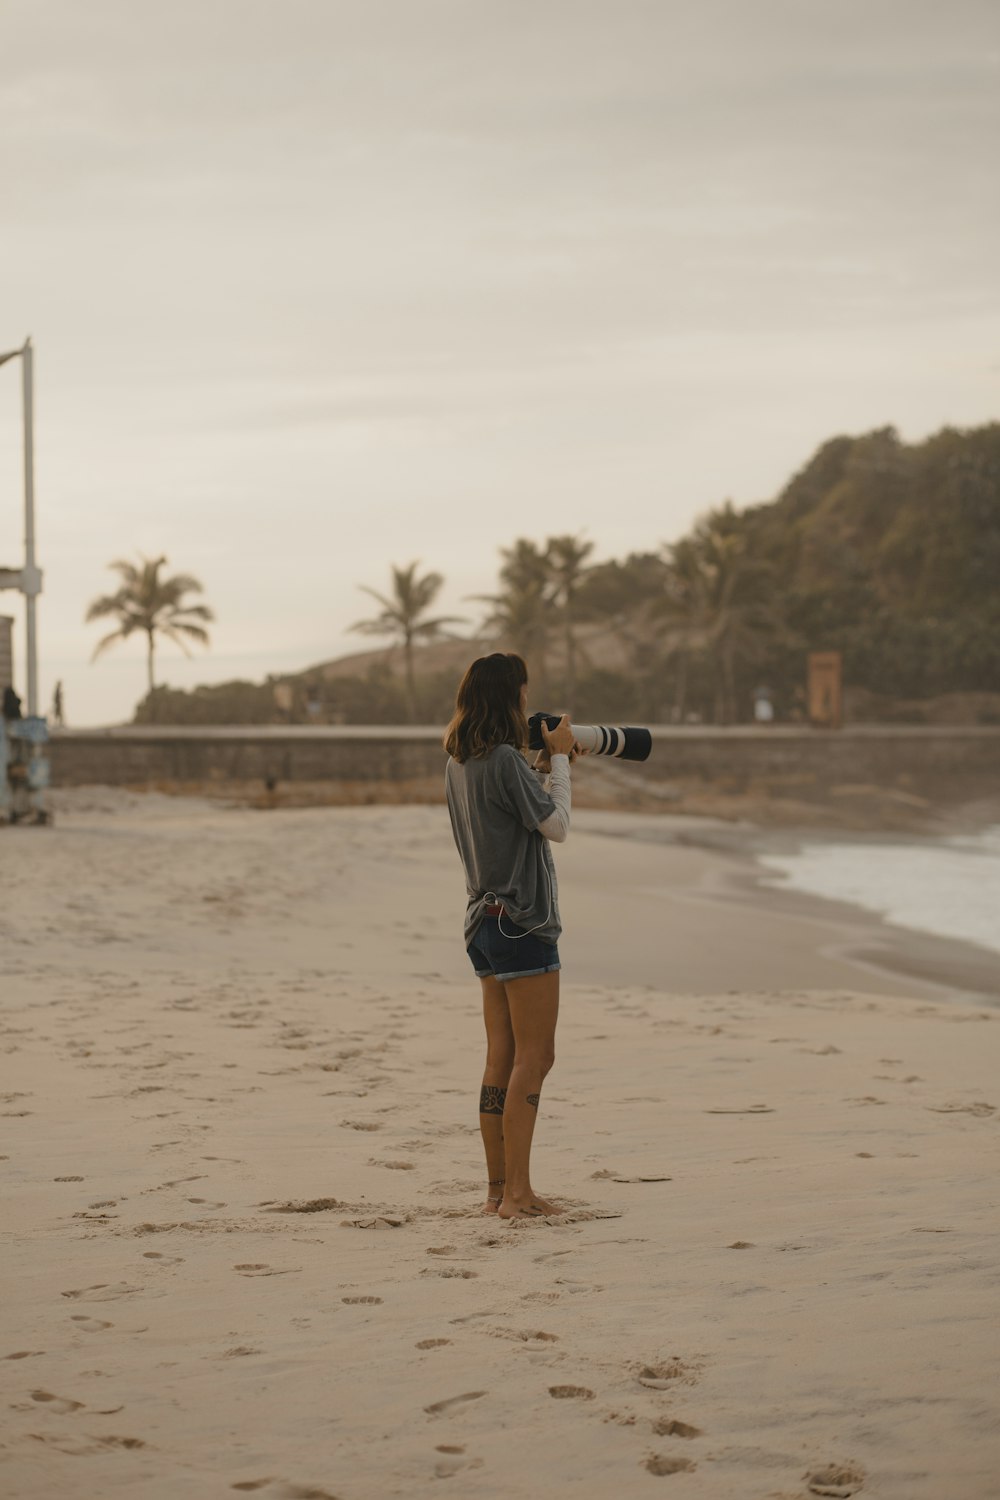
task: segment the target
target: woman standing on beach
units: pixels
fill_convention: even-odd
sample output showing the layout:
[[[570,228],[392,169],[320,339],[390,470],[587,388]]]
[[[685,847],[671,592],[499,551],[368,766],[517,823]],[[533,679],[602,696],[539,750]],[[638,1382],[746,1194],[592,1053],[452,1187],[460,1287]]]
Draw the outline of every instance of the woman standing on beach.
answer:
[[[520,655],[495,653],[472,662],[458,689],[455,714],[445,734],[447,800],[454,836],[465,871],[468,899],[465,923],[466,949],[482,987],[488,1053],[480,1097],[480,1122],[489,1182],[485,1210],[505,1218],[538,1216],[563,1212],[532,1191],[529,1169],[530,1150],[543,1079],[552,1067],[559,996],[559,916],[555,870],[548,844],[566,840],[571,802],[569,765],[577,752],[567,716],[551,731],[544,727],[545,759],[530,769],[520,751],[528,746],[526,666]]]

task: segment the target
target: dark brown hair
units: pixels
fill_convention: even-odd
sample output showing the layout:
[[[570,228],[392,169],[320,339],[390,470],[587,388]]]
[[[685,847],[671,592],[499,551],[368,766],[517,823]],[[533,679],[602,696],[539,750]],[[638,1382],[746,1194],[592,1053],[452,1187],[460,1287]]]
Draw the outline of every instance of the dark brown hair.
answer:
[[[527,681],[526,664],[518,654],[497,652],[474,660],[464,674],[457,692],[455,713],[444,736],[444,748],[459,764],[471,758],[482,758],[498,745],[509,744],[520,750],[528,745],[528,724],[520,705],[520,689]]]

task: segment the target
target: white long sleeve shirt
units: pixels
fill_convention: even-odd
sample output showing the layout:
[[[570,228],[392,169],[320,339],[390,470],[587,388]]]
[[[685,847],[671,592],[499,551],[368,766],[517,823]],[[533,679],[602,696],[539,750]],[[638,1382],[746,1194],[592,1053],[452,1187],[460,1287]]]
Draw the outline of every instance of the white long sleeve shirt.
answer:
[[[557,809],[538,825],[538,830],[546,838],[554,842],[565,842],[570,826],[571,798],[571,785],[569,756],[564,754],[554,754],[551,758],[551,771],[544,784]]]

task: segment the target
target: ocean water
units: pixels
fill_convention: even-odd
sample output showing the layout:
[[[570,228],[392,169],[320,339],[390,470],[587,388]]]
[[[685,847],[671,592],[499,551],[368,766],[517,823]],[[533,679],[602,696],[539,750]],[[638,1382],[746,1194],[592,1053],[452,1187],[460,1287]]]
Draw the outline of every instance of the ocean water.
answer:
[[[794,854],[765,853],[757,857],[775,876],[765,882],[861,906],[900,926],[943,937],[972,942],[1000,953],[1000,824],[976,833],[917,843],[806,843]]]

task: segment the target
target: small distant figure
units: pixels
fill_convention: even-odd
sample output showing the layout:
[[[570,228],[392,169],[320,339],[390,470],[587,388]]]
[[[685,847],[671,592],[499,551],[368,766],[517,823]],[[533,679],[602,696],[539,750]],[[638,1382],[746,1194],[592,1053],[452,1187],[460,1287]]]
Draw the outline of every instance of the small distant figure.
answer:
[[[3,720],[10,721],[20,720],[22,716],[21,699],[12,686],[6,686],[3,691],[2,710]]]
[[[754,703],[754,720],[758,723],[771,723],[774,719],[774,709],[771,689],[766,686],[759,686],[753,691]]]
[[[52,704],[52,717],[54,725],[58,727],[64,727],[64,698],[62,681],[58,680],[55,685]]]

